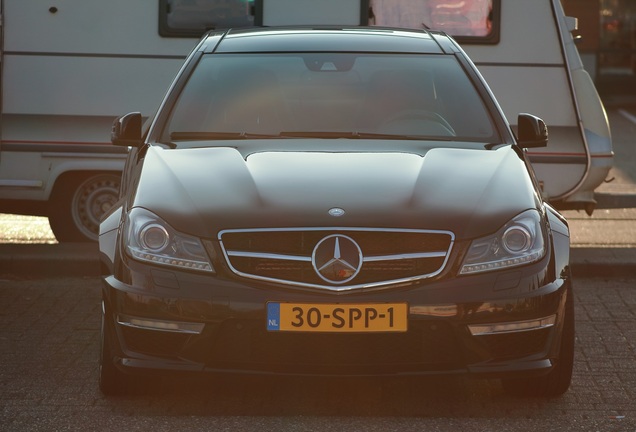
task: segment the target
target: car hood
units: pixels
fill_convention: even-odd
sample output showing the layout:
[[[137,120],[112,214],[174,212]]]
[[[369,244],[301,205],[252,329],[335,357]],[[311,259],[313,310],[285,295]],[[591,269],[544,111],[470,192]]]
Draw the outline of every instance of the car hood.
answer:
[[[146,208],[154,212],[180,231],[207,238],[214,237],[222,229],[277,227],[382,227],[451,230],[459,238],[473,238],[494,232],[515,215],[524,210],[537,207],[538,200],[529,176],[518,154],[510,146],[494,150],[478,150],[447,148],[434,148],[423,154],[396,152],[328,152],[268,151],[253,153],[245,157],[235,148],[164,149],[153,146],[148,150],[132,205]],[[344,209],[344,215],[335,217],[328,214],[331,208]]]

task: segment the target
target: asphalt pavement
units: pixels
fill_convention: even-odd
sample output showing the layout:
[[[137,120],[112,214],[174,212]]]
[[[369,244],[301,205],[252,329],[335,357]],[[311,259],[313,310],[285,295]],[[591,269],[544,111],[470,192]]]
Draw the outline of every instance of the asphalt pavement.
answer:
[[[101,284],[98,278],[64,278],[0,280],[0,432],[96,431],[130,432],[141,431],[166,432],[234,431],[251,432],[317,431],[322,432],[349,431],[379,432],[394,431],[465,432],[494,431],[519,432],[636,432],[636,369],[633,364],[636,347],[636,279],[578,278],[575,291],[576,336],[574,373],[570,390],[560,398],[541,399],[509,397],[497,380],[474,380],[463,377],[396,378],[296,378],[247,376],[203,377],[165,377],[152,383],[139,394],[119,397],[106,397],[99,392],[98,383]]]

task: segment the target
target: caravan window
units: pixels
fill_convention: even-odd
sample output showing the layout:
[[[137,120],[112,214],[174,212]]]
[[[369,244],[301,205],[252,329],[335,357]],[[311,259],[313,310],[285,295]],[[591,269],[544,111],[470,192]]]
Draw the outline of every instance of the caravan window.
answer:
[[[457,39],[461,43],[498,43],[501,0],[357,0],[338,6],[339,20],[343,14],[353,18],[348,25],[365,25],[438,30],[446,32]],[[160,18],[159,27],[161,36],[175,36],[200,37],[205,31],[213,29],[241,28],[263,25],[265,12],[268,7],[275,12],[277,25],[298,25],[315,24],[315,17],[331,11],[333,7],[319,0],[292,1],[256,0],[160,0]],[[343,13],[351,8],[360,8],[360,15]],[[329,25],[333,19],[325,18],[324,25]],[[289,13],[282,12],[288,9]]]
[[[427,29],[444,31],[464,43],[498,43],[500,0],[370,0],[371,15],[369,23],[379,26],[399,27],[417,29]]]
[[[159,28],[161,36],[176,36],[199,37],[207,30],[247,27],[254,26],[253,6],[254,0],[160,0],[160,23]]]

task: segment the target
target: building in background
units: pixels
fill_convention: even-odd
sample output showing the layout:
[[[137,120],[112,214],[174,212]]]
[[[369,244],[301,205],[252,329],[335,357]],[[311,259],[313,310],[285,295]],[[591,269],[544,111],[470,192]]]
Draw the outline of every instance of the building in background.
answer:
[[[625,85],[626,82],[636,83],[636,0],[562,0],[563,7],[567,15],[577,17],[579,21],[579,27],[578,34],[581,38],[578,44],[578,48],[586,68],[595,80],[600,90],[636,92],[636,85]]]

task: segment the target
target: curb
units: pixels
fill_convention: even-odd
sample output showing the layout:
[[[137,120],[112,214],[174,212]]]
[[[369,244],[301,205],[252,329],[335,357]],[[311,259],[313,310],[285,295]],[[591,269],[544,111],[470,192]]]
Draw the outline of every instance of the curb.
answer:
[[[100,275],[100,265],[97,245],[90,243],[63,243],[59,244],[0,244],[0,275],[13,275],[47,277],[95,277]],[[571,266],[573,277],[636,277],[636,248],[621,248],[573,247],[571,251]]]
[[[570,264],[574,278],[579,277],[589,277],[617,278],[636,277],[636,248],[589,247],[572,247],[570,255]]]
[[[69,277],[74,276],[78,277],[99,276],[100,272],[99,254],[97,245],[92,243],[62,243],[60,244],[0,244],[0,275],[12,275],[46,277]]]

